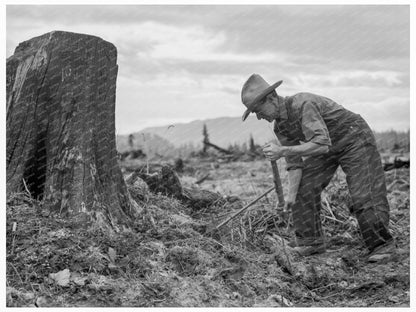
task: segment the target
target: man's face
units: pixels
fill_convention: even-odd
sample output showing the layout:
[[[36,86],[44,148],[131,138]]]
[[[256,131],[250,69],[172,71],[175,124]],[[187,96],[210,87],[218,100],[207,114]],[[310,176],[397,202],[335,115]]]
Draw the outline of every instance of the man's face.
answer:
[[[264,119],[270,122],[277,118],[277,95],[275,91],[266,96],[260,104],[253,111],[256,115],[258,120]]]

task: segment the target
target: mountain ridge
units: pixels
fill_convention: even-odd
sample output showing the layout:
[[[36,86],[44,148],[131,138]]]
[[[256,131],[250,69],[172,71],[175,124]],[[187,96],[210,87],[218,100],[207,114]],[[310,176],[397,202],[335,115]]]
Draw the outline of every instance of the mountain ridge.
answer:
[[[143,133],[149,133],[160,136],[162,138],[167,140],[177,148],[185,144],[202,145],[203,136],[202,131],[204,124],[206,125],[210,141],[215,144],[223,147],[227,147],[231,144],[237,144],[248,143],[252,134],[254,140],[258,145],[274,139],[274,135],[272,129],[272,124],[268,124],[264,121],[259,121],[252,117],[243,122],[240,117],[219,117],[219,118],[200,120],[195,120],[188,123],[178,123],[164,126],[150,127],[132,133],[135,137]],[[129,135],[118,135],[118,141],[126,141]]]
[[[202,133],[204,124],[206,125],[210,142],[227,149],[230,145],[239,144],[249,144],[250,136],[252,136],[255,143],[260,145],[273,140],[277,140],[273,132],[273,124],[263,120],[259,121],[254,116],[249,116],[244,123],[240,117],[224,117],[202,120],[196,120],[186,123],[177,123],[164,126],[150,127],[131,133],[136,138],[142,137],[145,134],[151,134],[153,138],[159,140],[161,145],[165,145],[166,148],[179,148],[185,145],[190,145],[194,147],[202,146],[203,137]],[[385,149],[392,148],[395,143],[407,147],[410,141],[409,132],[398,132],[390,129],[390,131],[374,132],[377,140],[378,147]],[[117,149],[121,151],[129,150],[128,141],[128,133],[123,135],[117,135]]]

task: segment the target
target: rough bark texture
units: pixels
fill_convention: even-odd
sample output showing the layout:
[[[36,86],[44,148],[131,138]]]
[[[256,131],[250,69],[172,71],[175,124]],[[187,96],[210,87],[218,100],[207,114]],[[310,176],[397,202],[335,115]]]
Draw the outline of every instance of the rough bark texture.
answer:
[[[114,45],[97,37],[67,32],[55,31],[20,43],[13,56],[7,59],[7,193],[21,191],[24,186],[23,179],[33,197],[43,199],[52,210],[62,213],[74,214],[85,212],[97,220],[114,225],[127,222],[137,208],[131,201],[117,161],[115,142],[115,95],[117,71],[117,51]]]

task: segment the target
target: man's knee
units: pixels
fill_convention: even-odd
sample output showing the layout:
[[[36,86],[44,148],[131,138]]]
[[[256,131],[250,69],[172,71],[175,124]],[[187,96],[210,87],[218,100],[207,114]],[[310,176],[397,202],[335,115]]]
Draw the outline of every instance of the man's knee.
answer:
[[[372,197],[371,194],[362,194],[362,196],[356,196],[352,197],[352,203],[350,206],[350,212],[356,215],[363,213],[365,211],[369,210],[373,211],[384,218],[389,215],[389,211],[390,209],[389,204],[386,197],[382,196]]]
[[[360,219],[365,222],[374,223],[380,222],[387,226],[389,223],[389,206],[387,205],[365,206],[363,206],[356,208],[354,204],[353,212],[357,218],[358,219]]]

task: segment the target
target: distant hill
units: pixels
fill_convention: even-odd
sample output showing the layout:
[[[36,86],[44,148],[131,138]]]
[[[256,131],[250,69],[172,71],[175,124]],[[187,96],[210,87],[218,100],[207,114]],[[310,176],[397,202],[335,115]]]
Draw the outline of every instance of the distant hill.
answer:
[[[134,134],[130,144],[129,139],[129,135],[117,135],[117,151],[121,153],[132,150],[141,150],[145,154],[152,157],[156,155],[171,156],[175,155],[171,151],[175,150],[175,146],[170,142],[168,140],[153,133],[147,132],[139,132]]]
[[[195,146],[202,146],[202,142],[203,138],[202,133],[203,125],[206,124],[209,136],[209,141],[221,147],[227,148],[231,144],[236,144],[248,143],[251,134],[256,144],[261,144],[273,139],[272,125],[264,121],[259,121],[251,116],[243,123],[240,117],[223,117],[221,118],[202,120],[198,120],[187,123],[176,124],[169,126],[146,128],[139,132],[132,134],[136,137],[141,135],[141,133],[150,133],[166,140],[176,147],[180,147],[187,144],[191,144]],[[120,142],[127,142],[128,135],[119,135],[117,141]],[[117,143],[118,148],[121,147]]]
[[[272,124],[265,121],[260,121],[251,115],[244,123],[239,117],[223,117],[214,119],[198,120],[187,123],[182,123],[166,126],[146,128],[133,134],[135,138],[135,147],[140,146],[144,146],[143,134],[146,133],[148,147],[150,146],[152,150],[157,150],[162,154],[184,146],[201,147],[203,138],[202,131],[204,123],[206,124],[210,142],[227,149],[230,145],[248,143],[252,134],[255,144],[261,145],[275,138],[272,129]],[[375,133],[376,138],[379,148],[386,150],[393,149],[395,144],[402,148],[408,148],[410,140],[409,136],[409,132],[397,132],[392,130],[384,132]],[[128,149],[128,135],[117,135],[117,149],[121,152]]]

